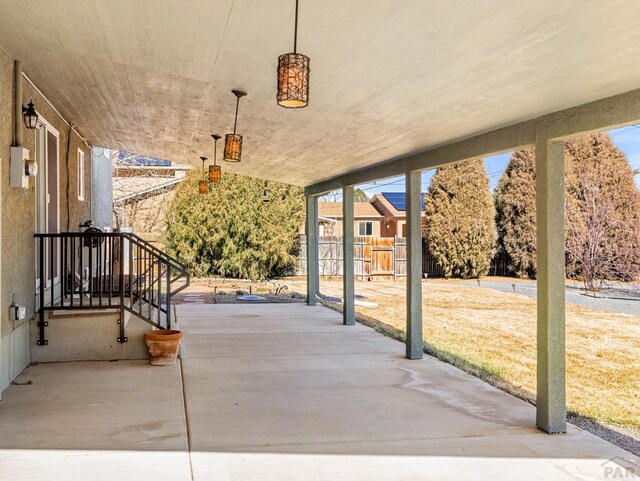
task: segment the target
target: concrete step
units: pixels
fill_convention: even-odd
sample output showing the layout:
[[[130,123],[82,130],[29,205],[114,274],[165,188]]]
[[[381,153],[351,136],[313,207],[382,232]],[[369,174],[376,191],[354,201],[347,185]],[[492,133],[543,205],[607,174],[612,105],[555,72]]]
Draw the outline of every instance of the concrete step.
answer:
[[[75,310],[49,312],[46,319],[48,323],[44,334],[49,344],[42,346],[37,345],[38,335],[38,329],[37,320],[32,320],[30,326],[31,362],[53,362],[91,360],[95,361],[102,360],[148,359],[148,354],[144,338],[144,332],[151,330],[152,326],[126,311],[124,316],[126,343],[120,343],[116,340],[120,334],[120,310]]]

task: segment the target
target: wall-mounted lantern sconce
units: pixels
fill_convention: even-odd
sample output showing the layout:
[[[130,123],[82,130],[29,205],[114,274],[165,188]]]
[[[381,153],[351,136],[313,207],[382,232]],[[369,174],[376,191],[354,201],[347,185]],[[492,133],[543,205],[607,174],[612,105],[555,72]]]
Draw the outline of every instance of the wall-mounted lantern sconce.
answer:
[[[35,129],[38,124],[38,115],[35,109],[32,101],[30,101],[27,107],[22,106],[24,124],[27,129]]]

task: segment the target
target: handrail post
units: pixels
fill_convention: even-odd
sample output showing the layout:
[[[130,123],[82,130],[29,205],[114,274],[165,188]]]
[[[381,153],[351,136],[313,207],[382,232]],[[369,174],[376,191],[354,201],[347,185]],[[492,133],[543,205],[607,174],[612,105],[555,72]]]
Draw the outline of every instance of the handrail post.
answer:
[[[123,342],[119,340],[124,338],[125,308],[124,299],[124,268],[123,264],[124,256],[124,239],[122,235],[118,236],[119,242],[119,286],[120,308],[121,317],[120,320],[120,336],[117,342]]]
[[[40,271],[39,300],[39,323],[38,321],[39,338],[37,341],[37,345],[41,346],[49,344],[45,337],[45,326],[46,326],[44,305],[45,287],[45,272],[44,249],[44,237],[38,237],[39,250],[39,267]]]
[[[54,237],[50,237],[49,250],[49,274],[51,278],[50,293],[50,304],[52,307],[55,303],[55,287],[54,264],[54,254],[56,253],[54,249]]]
[[[93,250],[91,246],[91,237],[87,233],[83,239],[82,248],[84,249],[87,239],[89,240],[88,265],[88,280],[89,302],[89,307],[93,307],[93,274],[94,276],[93,267]]]
[[[157,281],[158,285],[157,296],[157,322],[160,326],[162,323],[162,306],[162,270],[161,272],[162,266],[162,262],[159,258],[155,263],[157,266]],[[152,298],[153,300],[153,295]]]
[[[72,309],[74,306],[74,298],[76,291],[76,250],[75,246],[76,240],[74,237],[70,237],[70,250],[71,254],[70,269],[70,305]]]
[[[61,279],[61,306],[64,307],[65,300],[67,289],[67,241],[67,237],[63,234],[60,239],[61,259],[60,273]]]
[[[167,329],[171,329],[171,279],[170,274],[171,268],[169,264],[167,264],[166,279],[167,286],[166,287],[166,311]]]

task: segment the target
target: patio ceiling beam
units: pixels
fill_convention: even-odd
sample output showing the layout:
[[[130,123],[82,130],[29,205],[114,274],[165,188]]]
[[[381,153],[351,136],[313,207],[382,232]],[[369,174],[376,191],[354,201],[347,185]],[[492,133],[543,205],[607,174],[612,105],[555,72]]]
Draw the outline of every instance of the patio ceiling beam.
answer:
[[[320,195],[350,185],[356,185],[405,174],[408,171],[418,171],[430,169],[447,164],[467,160],[475,157],[490,155],[494,153],[506,152],[517,148],[535,143],[535,121],[529,121],[500,129],[429,150],[374,165],[365,169],[355,171],[306,187],[304,192],[308,195]]]
[[[614,128],[635,123],[640,120],[640,89],[621,94],[560,111],[477,135],[425,151],[394,159],[332,178],[306,187],[304,192],[308,195],[319,195],[351,185],[356,185],[395,176],[403,175],[408,171],[420,171],[470,159],[503,153],[534,145],[537,138],[562,139],[572,136]]]

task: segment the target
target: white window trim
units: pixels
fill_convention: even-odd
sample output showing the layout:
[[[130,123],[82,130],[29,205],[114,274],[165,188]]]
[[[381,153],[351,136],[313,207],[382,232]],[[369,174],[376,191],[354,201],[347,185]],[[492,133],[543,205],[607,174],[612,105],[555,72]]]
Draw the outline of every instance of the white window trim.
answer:
[[[78,148],[77,155],[77,183],[78,201],[85,201],[85,152]]]

